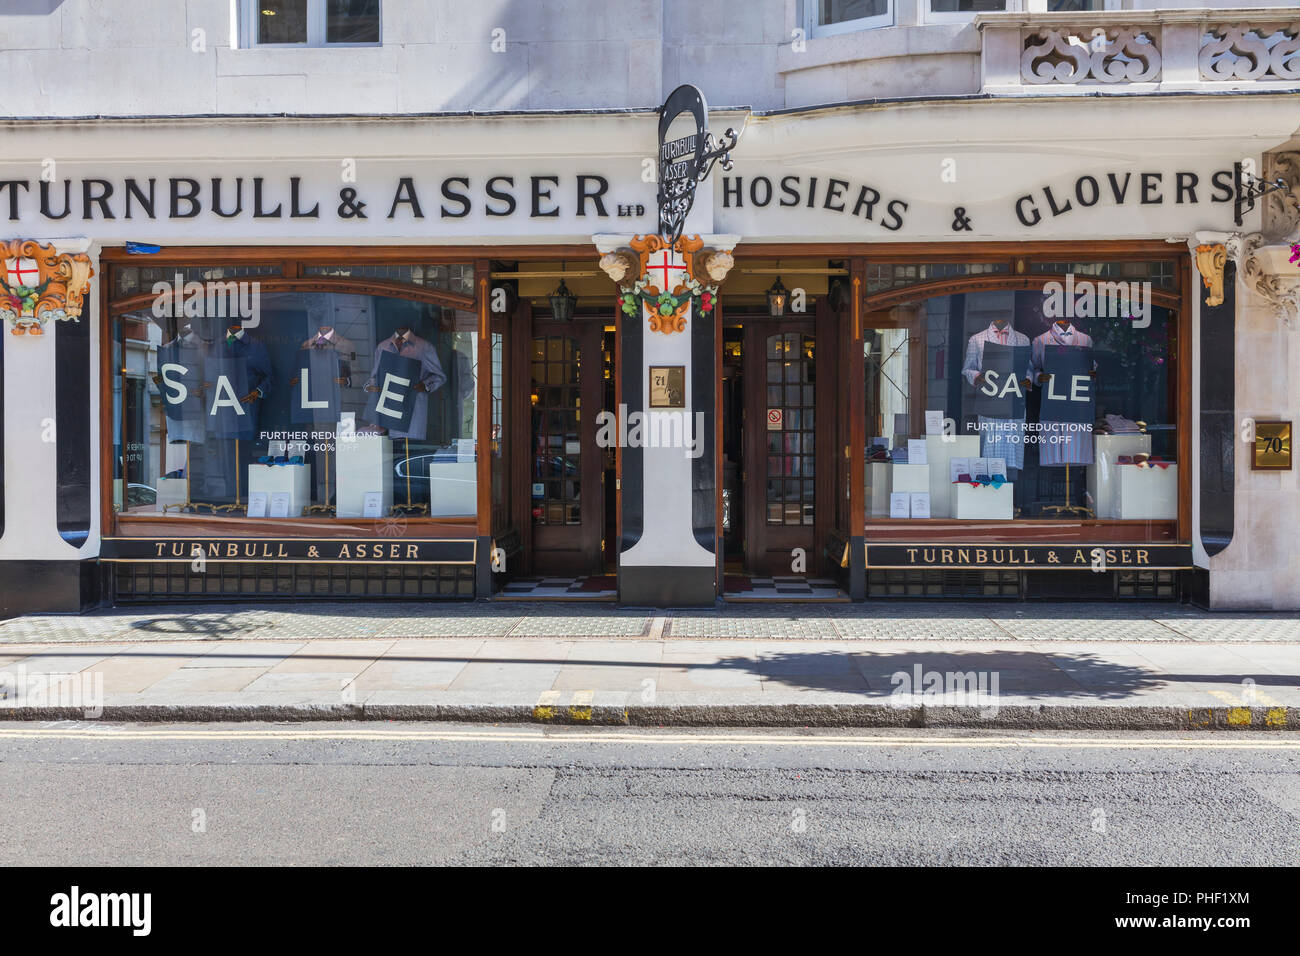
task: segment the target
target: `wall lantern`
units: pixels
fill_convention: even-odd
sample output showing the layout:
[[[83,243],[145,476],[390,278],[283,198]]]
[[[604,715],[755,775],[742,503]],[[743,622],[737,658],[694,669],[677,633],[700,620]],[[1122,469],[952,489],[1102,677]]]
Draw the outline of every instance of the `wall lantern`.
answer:
[[[562,278],[560,284],[549,296],[554,320],[563,322],[572,320],[578,299],[569,289]]]
[[[769,316],[774,317],[781,317],[785,315],[788,301],[789,291],[784,287],[779,276],[766,293],[769,307]]]

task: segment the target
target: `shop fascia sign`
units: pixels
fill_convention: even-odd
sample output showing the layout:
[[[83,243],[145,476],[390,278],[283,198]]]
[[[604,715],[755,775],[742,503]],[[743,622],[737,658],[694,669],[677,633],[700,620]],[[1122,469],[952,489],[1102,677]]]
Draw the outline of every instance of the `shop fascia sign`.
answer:
[[[643,182],[639,157],[618,161],[557,160],[552,163],[511,165],[436,162],[426,164],[364,163],[350,174],[333,163],[285,163],[282,174],[234,163],[213,168],[116,164],[114,171],[83,164],[60,164],[58,179],[47,180],[14,166],[0,166],[0,217],[29,226],[77,223],[77,232],[91,236],[137,235],[142,241],[192,233],[238,230],[245,235],[316,234],[322,229],[343,235],[426,236],[431,232],[450,234],[601,232],[600,222],[617,221],[639,229],[654,222],[652,183]]]
[[[1232,214],[1241,183],[1232,163],[1210,164],[1203,167],[1100,167],[1031,183],[1016,183],[998,198],[973,188],[965,199],[959,184],[909,194],[878,181],[868,181],[812,169],[798,170],[785,166],[748,165],[724,176],[715,191],[715,211],[722,228],[744,235],[877,235],[884,238],[947,235],[957,238],[991,234],[1031,237],[1083,231],[1099,235],[1151,232],[1164,226],[1186,230],[1188,213],[1213,208],[1215,219]]]

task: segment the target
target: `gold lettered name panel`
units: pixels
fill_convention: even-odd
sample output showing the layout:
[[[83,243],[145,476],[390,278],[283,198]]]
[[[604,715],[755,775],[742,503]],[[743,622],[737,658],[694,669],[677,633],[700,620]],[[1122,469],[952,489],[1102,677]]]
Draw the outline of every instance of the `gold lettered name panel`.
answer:
[[[264,562],[354,564],[475,564],[477,542],[471,539],[361,538],[328,539],[288,538],[113,537],[103,539],[100,560],[112,562],[189,562],[200,558],[208,562]]]
[[[867,568],[902,569],[1071,570],[1172,570],[1193,567],[1192,550],[1190,544],[1154,544],[988,545],[926,543],[922,544],[867,544]]]

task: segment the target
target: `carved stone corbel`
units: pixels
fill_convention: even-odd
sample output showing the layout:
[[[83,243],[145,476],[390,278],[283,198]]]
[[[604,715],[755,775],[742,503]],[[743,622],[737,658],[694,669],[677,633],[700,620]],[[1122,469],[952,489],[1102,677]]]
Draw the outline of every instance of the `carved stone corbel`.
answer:
[[[1290,243],[1300,239],[1300,152],[1279,152],[1264,155],[1264,178],[1270,182],[1280,178],[1288,188],[1269,193],[1265,198],[1262,232],[1269,241]]]
[[[1261,233],[1252,233],[1241,238],[1238,275],[1245,285],[1270,304],[1285,329],[1295,329],[1297,313],[1300,309],[1300,269],[1294,276],[1280,274],[1268,269],[1262,250],[1270,244]]]
[[[1222,243],[1203,243],[1195,246],[1194,253],[1198,270],[1201,276],[1204,286],[1208,291],[1205,304],[1212,307],[1220,305],[1224,302],[1224,275],[1227,259],[1226,246]]]
[[[1207,287],[1212,289],[1206,304],[1215,305],[1223,300],[1213,301],[1214,295],[1212,274],[1215,268],[1214,246],[1222,246],[1224,254],[1220,271],[1230,260],[1236,267],[1236,278],[1248,291],[1257,295],[1271,306],[1283,329],[1295,329],[1297,313],[1300,309],[1300,271],[1286,261],[1289,250],[1287,245],[1270,241],[1261,233],[1241,233],[1199,232],[1187,242]]]

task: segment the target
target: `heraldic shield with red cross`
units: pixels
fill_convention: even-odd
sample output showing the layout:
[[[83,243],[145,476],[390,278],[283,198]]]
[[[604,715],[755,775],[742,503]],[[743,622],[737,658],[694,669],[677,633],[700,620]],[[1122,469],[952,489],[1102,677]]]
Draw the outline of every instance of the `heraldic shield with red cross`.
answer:
[[[79,321],[93,269],[89,257],[83,253],[73,254],[59,254],[52,246],[35,241],[18,239],[0,243],[0,319],[11,323],[13,334],[42,335],[44,323],[52,319],[59,321]]]
[[[626,315],[633,316],[643,306],[650,331],[668,334],[684,331],[687,324],[687,313],[694,299],[698,313],[707,315],[713,308],[716,286],[702,284],[695,275],[694,257],[703,245],[699,237],[683,237],[670,245],[661,236],[634,237],[629,244],[633,254],[639,257],[638,278],[632,286],[622,286],[618,305]]]

